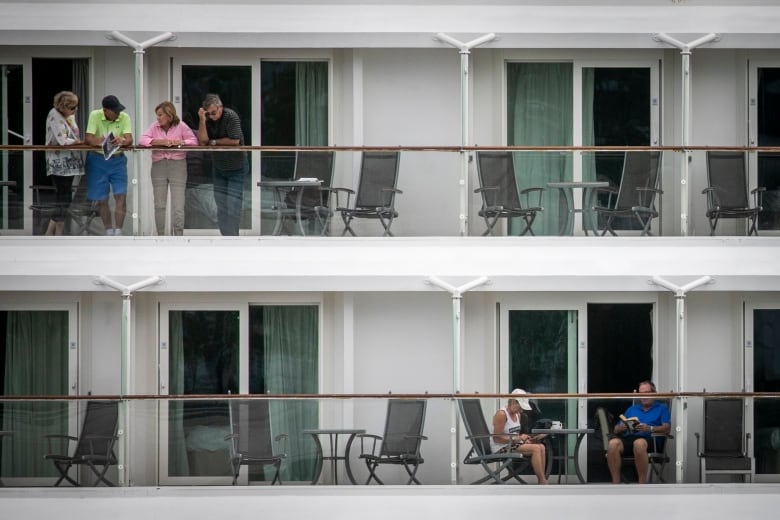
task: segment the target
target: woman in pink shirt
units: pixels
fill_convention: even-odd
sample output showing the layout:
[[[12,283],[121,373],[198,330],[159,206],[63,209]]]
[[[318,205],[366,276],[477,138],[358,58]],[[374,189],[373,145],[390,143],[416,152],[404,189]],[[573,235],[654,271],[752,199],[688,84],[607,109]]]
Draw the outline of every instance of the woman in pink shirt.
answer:
[[[159,146],[177,149],[152,151],[152,162],[151,175],[153,190],[157,235],[165,235],[166,204],[169,186],[171,195],[171,215],[173,235],[182,235],[184,227],[185,190],[187,179],[186,152],[178,150],[183,145],[198,145],[197,138],[189,126],[178,118],[174,104],[165,100],[155,108],[156,120],[141,137],[138,142],[139,146]]]

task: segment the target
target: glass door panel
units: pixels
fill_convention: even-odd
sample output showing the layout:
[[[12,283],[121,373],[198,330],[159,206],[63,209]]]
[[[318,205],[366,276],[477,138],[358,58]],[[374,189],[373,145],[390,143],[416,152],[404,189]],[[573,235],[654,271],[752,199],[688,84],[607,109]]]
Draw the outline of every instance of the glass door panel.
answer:
[[[75,305],[64,308],[40,309],[0,309],[0,395],[29,396],[67,396],[77,393],[77,347]],[[0,430],[13,433],[0,439],[0,477],[6,486],[52,485],[58,475],[52,463],[43,457],[49,450],[48,444],[40,441],[47,434],[77,435],[77,405],[65,402],[43,401],[32,402],[10,401],[0,404]]]
[[[573,67],[571,63],[511,63],[507,64],[507,144],[518,146],[572,146],[573,138]],[[572,181],[572,157],[570,153],[523,152],[515,154],[516,173],[520,189],[531,187],[545,187],[547,182]],[[537,235],[551,235],[559,233],[561,219],[567,218],[558,190],[548,190],[543,195],[542,206],[546,209],[535,221],[533,229]],[[516,231],[516,223],[510,223],[509,235]]]
[[[759,67],[756,71],[757,80],[756,84],[757,92],[751,103],[757,111],[756,124],[757,146],[780,146],[780,122],[776,116],[780,108],[780,67]],[[780,230],[780,153],[762,152],[757,154],[757,184],[749,184],[749,190],[757,186],[767,188],[762,197],[763,210],[759,213],[758,226],[759,230]]]
[[[578,393],[578,340],[580,336],[579,321],[580,311],[573,309],[524,309],[510,308],[501,316],[499,392],[509,392],[515,388],[522,388],[531,393]],[[559,421],[567,428],[579,428],[578,403],[573,400],[538,400],[534,403],[539,407],[539,418]],[[568,442],[568,453],[573,456],[575,437],[566,435],[554,440],[553,455],[559,455],[564,452],[562,442]],[[552,467],[553,472],[574,476],[574,468],[570,462],[566,468],[558,459]],[[498,402],[497,406],[503,406],[504,402]]]
[[[780,392],[780,308],[772,308],[768,305],[756,308],[748,309],[746,332],[747,336],[745,356],[747,391],[760,392]],[[753,450],[755,458],[756,480],[766,482],[780,482],[780,400],[776,398],[755,398],[749,407],[748,420],[748,429],[752,428]]]
[[[22,64],[8,64],[0,63],[0,144],[7,145],[19,145],[30,144],[26,136],[30,133],[25,129],[24,92],[24,68]],[[18,151],[2,151],[0,155],[0,181],[7,181],[14,182],[15,186],[0,186],[0,233],[4,230],[20,230],[24,228],[25,205],[23,200],[24,188],[30,182],[25,182],[26,160],[28,155]]]
[[[182,65],[180,69],[181,73],[181,119],[196,132],[198,127],[198,111],[207,93],[214,93],[219,95],[225,107],[232,109],[240,116],[245,145],[253,144],[252,127],[252,81],[253,67],[248,65]],[[188,152],[187,159],[188,178],[185,199],[185,230],[217,230],[216,204],[214,200],[211,166],[212,154],[222,152]],[[243,205],[241,213],[240,230],[253,229],[252,209],[254,188],[253,175],[247,175],[244,181]],[[251,170],[252,154],[248,154]]]
[[[651,69],[646,67],[582,67],[582,146],[648,146],[653,142],[652,119]],[[583,153],[582,170],[582,181],[606,181],[616,188],[620,186],[624,154],[620,152]],[[624,219],[620,218],[615,229],[642,229],[636,219]],[[601,205],[606,205],[609,201],[605,199],[599,201]]]
[[[166,304],[161,307],[160,346],[160,393],[164,395],[277,394],[317,394],[319,390],[319,360],[320,310],[317,304],[288,305],[192,306]],[[229,484],[232,479],[226,435],[232,433],[228,401],[203,399],[165,402],[161,405],[160,438],[160,479],[162,484],[187,485],[210,485]],[[257,446],[270,446],[279,434],[288,434],[287,456],[281,470],[282,482],[311,482],[314,466],[314,445],[310,437],[303,437],[301,431],[319,427],[318,403],[313,400],[267,400],[265,427],[253,432],[251,441]],[[270,482],[272,475],[262,467],[242,468],[238,477],[242,483]]]
[[[161,328],[161,393],[173,395],[190,395],[239,393],[241,329],[241,311],[234,309],[209,309],[203,310],[167,309]],[[224,438],[230,433],[229,409],[226,401],[204,399],[196,401],[168,401],[161,408],[161,482],[172,483],[226,484],[231,482],[228,445]]]
[[[329,96],[328,61],[273,61],[261,61],[261,145],[266,146],[327,146],[329,126],[328,105]],[[291,151],[264,152],[261,159],[261,180],[266,181],[293,179],[295,165],[295,153]],[[261,192],[262,233],[271,234],[275,223],[272,192]]]
[[[317,394],[319,390],[319,358],[318,351],[319,309],[317,305],[252,305],[249,309],[251,328],[249,340],[249,392],[260,394]],[[269,430],[257,433],[266,437],[268,441],[283,433],[288,435],[288,456],[281,468],[282,482],[308,482],[312,479],[315,462],[315,447],[310,436],[304,436],[301,432],[306,429],[316,429],[319,425],[318,403],[312,400],[300,400],[287,399],[269,401]],[[260,470],[249,474],[250,481],[270,480],[273,476],[267,471]]]

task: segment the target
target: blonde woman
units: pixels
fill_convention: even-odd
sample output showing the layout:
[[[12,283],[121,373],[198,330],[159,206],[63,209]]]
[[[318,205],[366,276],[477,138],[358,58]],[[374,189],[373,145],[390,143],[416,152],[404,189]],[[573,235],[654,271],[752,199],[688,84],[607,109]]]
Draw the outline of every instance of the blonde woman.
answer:
[[[82,152],[75,150],[65,150],[46,151],[46,167],[47,173],[54,185],[56,192],[55,203],[59,210],[52,216],[45,234],[50,235],[60,235],[64,234],[65,210],[71,203],[73,181],[75,176],[84,174],[84,160]],[[66,147],[83,143],[74,115],[78,106],[78,97],[71,91],[62,91],[54,96],[53,107],[48,114],[46,124],[46,145]]]
[[[198,145],[197,137],[188,125],[179,119],[174,104],[165,100],[155,108],[156,120],[139,139],[139,146],[156,146],[169,148],[172,150],[152,150],[152,165],[151,174],[154,200],[156,229],[158,235],[165,235],[166,205],[169,187],[171,196],[171,215],[173,235],[182,235],[185,221],[184,208],[187,177],[186,152],[179,150],[182,145]]]

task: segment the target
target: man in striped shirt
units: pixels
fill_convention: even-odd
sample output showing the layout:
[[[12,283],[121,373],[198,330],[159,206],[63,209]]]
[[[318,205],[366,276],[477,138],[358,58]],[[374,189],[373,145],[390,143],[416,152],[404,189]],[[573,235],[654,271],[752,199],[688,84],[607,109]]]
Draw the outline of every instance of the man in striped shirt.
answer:
[[[239,231],[245,179],[249,172],[249,166],[246,151],[215,151],[212,155],[212,171],[214,195],[216,204],[219,229],[223,236],[237,236]],[[225,147],[245,145],[240,118],[234,110],[224,107],[218,94],[207,94],[198,112],[199,122],[197,136],[200,145]]]

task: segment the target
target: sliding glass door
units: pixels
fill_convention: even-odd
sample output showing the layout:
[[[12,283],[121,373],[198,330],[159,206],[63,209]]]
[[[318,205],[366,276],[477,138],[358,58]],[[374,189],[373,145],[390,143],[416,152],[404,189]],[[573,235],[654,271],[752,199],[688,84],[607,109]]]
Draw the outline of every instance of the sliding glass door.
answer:
[[[162,403],[160,417],[160,479],[162,484],[193,485],[229,484],[232,479],[226,436],[233,433],[228,402],[212,396],[234,394],[316,394],[319,390],[318,377],[319,355],[319,306],[314,304],[275,305],[271,304],[197,305],[165,304],[160,310],[160,393],[164,395],[209,395],[200,400],[173,400]],[[302,430],[318,426],[318,407],[315,401],[269,400],[267,430],[252,432],[252,436],[270,441],[283,432],[289,436],[288,457],[282,467],[282,480],[286,482],[311,480],[313,468],[312,443],[301,435]],[[269,479],[262,470],[250,473],[243,470],[241,480],[260,483]]]
[[[592,62],[572,60],[541,62],[507,62],[507,145],[530,146],[650,146],[659,144],[659,77],[657,61],[606,61]],[[577,154],[539,151],[515,153],[517,184],[522,187],[545,187],[548,182],[575,181],[606,181],[615,187],[619,186],[624,154],[609,152],[583,152]],[[535,234],[557,234],[560,228],[560,219],[568,217],[562,210],[561,193],[556,190],[547,190],[543,201],[544,213],[534,224]],[[634,229],[634,222],[618,223],[617,229]],[[581,209],[581,200],[575,200],[575,208]]]
[[[13,396],[65,396],[77,394],[78,334],[76,304],[4,307],[0,311],[0,395]],[[58,474],[50,461],[43,459],[50,447],[43,440],[47,434],[77,435],[77,404],[60,401],[7,401],[0,404],[0,429],[11,434],[0,438],[0,477],[6,486],[52,485]],[[64,449],[55,443],[54,449]]]
[[[776,115],[780,109],[780,63],[750,63],[748,97],[750,146],[776,147],[780,143],[780,123]],[[757,187],[766,188],[762,195],[763,210],[759,213],[758,229],[762,231],[780,231],[780,153],[772,152],[760,152],[749,156],[750,162],[748,186],[751,190]]]
[[[780,392],[780,302],[747,303],[745,310],[745,338],[744,349],[745,371],[745,390],[749,392]],[[750,437],[748,442],[752,442],[751,450],[755,458],[755,482],[780,482],[780,401],[776,398],[756,398],[748,400],[748,412],[746,416],[746,427]]]

